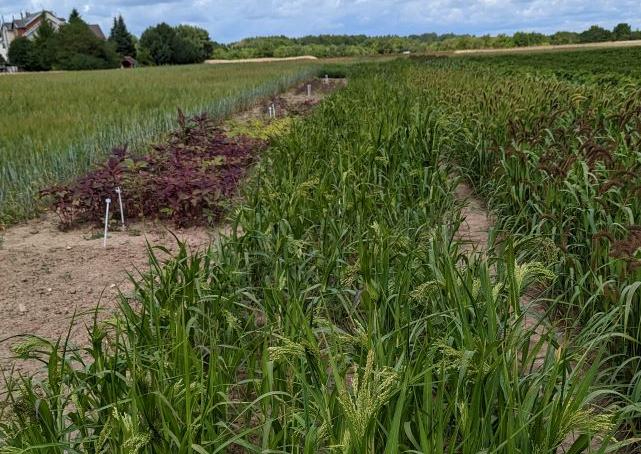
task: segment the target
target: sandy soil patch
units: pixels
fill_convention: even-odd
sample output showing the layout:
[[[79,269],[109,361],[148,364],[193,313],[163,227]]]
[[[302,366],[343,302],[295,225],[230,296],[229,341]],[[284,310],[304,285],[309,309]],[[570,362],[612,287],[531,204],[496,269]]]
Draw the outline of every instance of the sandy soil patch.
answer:
[[[0,254],[0,320],[0,339],[27,333],[54,339],[67,334],[74,312],[85,315],[79,317],[72,331],[71,340],[76,343],[82,342],[85,337],[84,325],[91,322],[92,316],[88,315],[99,303],[106,317],[116,305],[116,297],[119,291],[127,292],[132,289],[127,273],[137,274],[137,270],[146,270],[148,266],[147,246],[163,246],[175,251],[177,242],[166,226],[154,222],[132,224],[124,231],[112,231],[104,249],[101,229],[90,226],[63,233],[58,229],[55,216],[49,215],[9,229],[3,233],[4,239]],[[203,228],[172,229],[178,238],[194,249],[205,248],[217,232]],[[6,371],[10,368],[12,354],[10,348],[20,338],[14,338],[0,343],[0,368]],[[33,369],[34,363],[23,364],[18,362],[16,370],[25,372]]]

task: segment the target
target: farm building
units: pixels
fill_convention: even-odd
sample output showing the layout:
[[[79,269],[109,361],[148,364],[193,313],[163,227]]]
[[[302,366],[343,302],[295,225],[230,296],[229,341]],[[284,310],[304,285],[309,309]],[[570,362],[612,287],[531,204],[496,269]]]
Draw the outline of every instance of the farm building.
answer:
[[[64,18],[60,18],[50,11],[44,10],[36,13],[21,13],[20,19],[12,18],[11,22],[5,22],[3,17],[0,21],[0,55],[6,60],[8,56],[9,47],[12,41],[19,37],[35,38],[37,31],[44,20],[48,21],[56,31],[66,22]],[[104,40],[106,38],[99,25],[90,23],[89,27],[97,37]]]
[[[121,61],[121,68],[124,69],[128,69],[135,68],[139,66],[138,62],[132,57],[130,56],[125,56]]]

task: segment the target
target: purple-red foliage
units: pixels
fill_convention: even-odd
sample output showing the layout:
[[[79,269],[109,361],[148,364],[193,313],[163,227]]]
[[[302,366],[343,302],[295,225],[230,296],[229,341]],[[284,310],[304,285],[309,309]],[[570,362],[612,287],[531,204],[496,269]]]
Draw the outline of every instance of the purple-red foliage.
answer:
[[[167,141],[156,145],[144,156],[133,156],[126,147],[113,149],[111,156],[104,164],[68,185],[58,185],[41,191],[41,196],[51,196],[53,206],[61,221],[61,227],[66,228],[75,223],[89,221],[99,222],[104,216],[106,198],[111,198],[114,211],[118,210],[116,188],[121,187],[127,218],[157,218],[168,219],[180,226],[208,223],[216,220],[222,215],[223,201],[233,197],[241,180],[259,152],[265,148],[266,142],[245,137],[230,138],[205,114],[187,120],[179,110],[179,129],[172,133]]]

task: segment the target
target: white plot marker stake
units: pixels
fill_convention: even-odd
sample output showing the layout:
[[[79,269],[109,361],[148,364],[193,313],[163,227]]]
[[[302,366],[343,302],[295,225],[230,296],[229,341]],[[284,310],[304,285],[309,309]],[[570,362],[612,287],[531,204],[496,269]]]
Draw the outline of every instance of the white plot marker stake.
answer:
[[[109,213],[109,207],[111,202],[111,198],[107,198],[106,201],[105,223],[104,232],[103,247],[106,248],[107,244],[108,227]]]
[[[326,73],[324,80],[324,84],[327,85],[329,84],[329,81],[328,76]]]
[[[272,107],[273,117],[276,118],[276,109],[274,104],[272,102],[271,109]]]
[[[272,111],[272,107],[270,104],[268,107],[268,112],[269,118],[272,118],[273,116]]]
[[[122,199],[122,191],[120,187],[116,187],[115,191],[118,195],[120,212],[122,229],[125,230],[125,222],[123,206]]]
[[[307,84],[307,97],[311,97],[312,89],[312,88],[311,84]]]

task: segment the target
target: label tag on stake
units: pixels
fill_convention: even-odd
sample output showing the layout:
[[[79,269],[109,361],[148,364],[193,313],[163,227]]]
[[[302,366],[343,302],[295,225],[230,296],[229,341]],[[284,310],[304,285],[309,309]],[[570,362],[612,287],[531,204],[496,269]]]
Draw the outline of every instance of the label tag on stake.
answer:
[[[103,247],[106,248],[107,244],[108,227],[109,215],[109,208],[111,201],[110,197],[106,199],[106,204],[105,221],[104,232]]]

